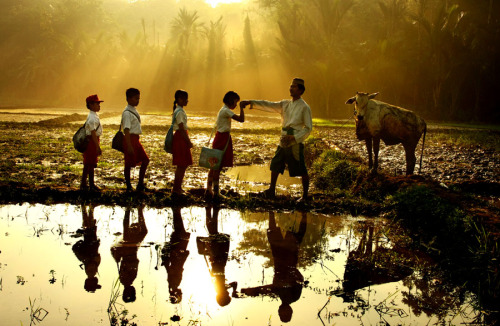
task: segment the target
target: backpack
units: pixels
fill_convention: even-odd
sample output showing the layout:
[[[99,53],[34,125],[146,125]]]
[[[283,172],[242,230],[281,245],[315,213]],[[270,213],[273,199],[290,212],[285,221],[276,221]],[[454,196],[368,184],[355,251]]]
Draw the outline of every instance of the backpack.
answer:
[[[84,125],[77,130],[72,139],[73,140],[74,148],[78,151],[82,153],[87,149],[90,139],[90,137],[87,137],[85,127],[86,123],[85,121]]]
[[[173,126],[176,116],[179,111],[173,116],[173,117],[171,126],[167,132],[165,139],[164,146],[164,150],[168,153],[172,153],[173,151]]]

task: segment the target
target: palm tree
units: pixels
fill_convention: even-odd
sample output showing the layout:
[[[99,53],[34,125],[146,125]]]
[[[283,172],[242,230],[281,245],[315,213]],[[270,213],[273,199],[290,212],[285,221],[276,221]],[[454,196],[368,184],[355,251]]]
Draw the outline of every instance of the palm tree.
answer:
[[[171,25],[171,34],[173,39],[177,41],[178,50],[183,54],[187,54],[190,48],[192,38],[193,39],[197,39],[200,34],[202,30],[203,24],[198,22],[199,18],[197,11],[190,12],[185,8],[180,8],[178,15],[173,21]]]

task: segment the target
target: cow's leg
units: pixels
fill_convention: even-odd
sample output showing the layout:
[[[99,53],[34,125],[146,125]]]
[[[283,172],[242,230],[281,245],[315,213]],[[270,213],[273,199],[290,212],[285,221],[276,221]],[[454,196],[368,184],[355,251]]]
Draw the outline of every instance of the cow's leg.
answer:
[[[368,163],[369,169],[372,169],[373,165],[372,152],[372,138],[369,138],[365,139],[366,146],[368,154]]]
[[[378,158],[380,143],[380,138],[375,138],[374,136],[373,140],[373,144],[374,162],[374,166],[373,168],[376,172],[378,168]]]
[[[416,161],[415,151],[416,147],[416,144],[410,143],[412,144],[403,144],[404,150],[405,150],[406,162],[406,175],[410,175],[413,174]]]

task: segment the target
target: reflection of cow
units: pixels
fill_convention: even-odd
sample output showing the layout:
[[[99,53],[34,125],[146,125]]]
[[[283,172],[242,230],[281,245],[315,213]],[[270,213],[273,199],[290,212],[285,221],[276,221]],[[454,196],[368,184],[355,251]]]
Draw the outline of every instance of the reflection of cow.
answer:
[[[379,241],[374,233],[375,229],[370,223],[363,226],[362,235],[357,249],[350,252],[347,259],[342,287],[343,291],[339,292],[338,296],[343,297],[345,302],[352,302],[355,296],[355,291],[371,285],[382,284],[399,281],[412,274],[412,269],[399,263],[397,259],[393,259],[393,257],[405,257],[405,252],[399,252],[397,248],[388,249],[380,245]]]
[[[420,160],[420,171],[422,164],[422,159],[427,126],[424,120],[411,111],[372,99],[379,93],[370,94],[357,92],[355,96],[347,100],[345,104],[351,104],[355,102],[356,135],[359,140],[365,140],[369,158],[369,167],[376,171],[378,167],[378,156],[380,141],[381,138],[386,145],[391,145],[402,144],[404,148],[406,157],[406,175],[413,174],[416,161],[415,150],[420,138],[423,134],[422,154]],[[372,145],[373,143],[374,163],[372,160]]]

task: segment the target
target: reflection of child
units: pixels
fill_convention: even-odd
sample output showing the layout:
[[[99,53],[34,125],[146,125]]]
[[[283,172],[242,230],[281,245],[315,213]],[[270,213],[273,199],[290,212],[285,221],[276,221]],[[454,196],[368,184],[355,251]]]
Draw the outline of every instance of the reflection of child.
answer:
[[[206,255],[210,264],[209,270],[213,280],[216,293],[216,301],[221,306],[226,306],[232,301],[228,289],[233,288],[232,295],[233,297],[237,297],[236,289],[237,287],[237,283],[233,282],[226,284],[225,268],[228,260],[229,247],[230,243],[230,238],[228,234],[218,232],[218,207],[213,207],[213,215],[211,211],[211,207],[206,207],[206,225],[209,233],[209,237],[198,237],[197,240],[198,250],[199,254]]]
[[[85,191],[87,188],[87,177],[88,175],[90,190],[95,191],[101,190],[94,184],[94,170],[97,166],[98,158],[102,153],[99,143],[100,139],[99,139],[102,134],[102,128],[98,114],[96,113],[100,111],[100,103],[102,102],[97,95],[91,95],[86,98],[86,103],[87,107],[90,111],[85,124],[86,135],[90,138],[87,148],[83,154],[83,161],[84,165],[81,182],[80,189]]]
[[[170,302],[175,304],[182,301],[182,291],[180,287],[184,265],[189,254],[189,250],[187,250],[190,234],[190,233],[185,230],[181,215],[181,207],[173,207],[173,218],[174,230],[170,238],[170,242],[166,243],[162,250],[162,265],[165,266],[167,273],[167,279],[169,288]]]
[[[175,120],[173,124],[173,129],[175,132],[173,138],[172,152],[173,156],[173,165],[177,166],[175,173],[174,185],[172,191],[173,194],[181,195],[185,192],[182,189],[182,184],[187,167],[193,164],[191,149],[193,146],[188,134],[187,117],[184,108],[188,103],[188,92],[181,90],[177,90],[174,95],[175,101],[174,99],[173,115],[175,116]]]
[[[211,148],[222,150],[226,149],[219,170],[210,169],[208,173],[206,195],[209,199],[214,196],[219,196],[219,188],[220,172],[223,167],[233,167],[233,149],[232,138],[230,134],[231,128],[231,120],[233,119],[239,122],[244,122],[244,107],[240,105],[240,114],[236,115],[233,111],[236,107],[240,99],[239,95],[233,91],[229,91],[225,95],[223,99],[224,106],[220,110],[217,117],[216,126],[217,131]],[[212,184],[213,186],[213,192],[212,189]]]
[[[139,136],[142,132],[140,116],[136,108],[138,106],[140,99],[140,90],[133,88],[129,88],[126,92],[127,105],[122,114],[122,127],[125,136],[123,144],[125,164],[124,172],[127,191],[131,191],[132,189],[130,178],[131,167],[134,167],[139,164],[141,165],[139,175],[139,179],[137,187],[137,191],[141,191],[145,190],[144,180],[147,167],[149,163],[149,158],[139,140]]]
[[[118,243],[112,246],[111,253],[119,269],[119,278],[124,287],[124,289],[122,297],[124,302],[134,302],[136,298],[136,291],[133,282],[137,276],[139,261],[137,256],[139,247],[146,236],[148,231],[145,222],[143,214],[143,208],[141,205],[138,209],[138,222],[130,224],[130,218],[131,208],[126,208],[123,224],[124,229],[123,234],[123,239]]]
[[[93,215],[93,208],[89,207],[88,214],[85,207],[82,203],[82,218],[83,240],[80,240],[73,245],[72,249],[76,257],[81,261],[84,269],[87,275],[84,285],[85,290],[89,292],[94,292],[102,287],[98,283],[98,278],[96,277],[101,260],[101,257],[98,251],[99,249],[100,241],[97,237],[96,231],[96,222]]]

